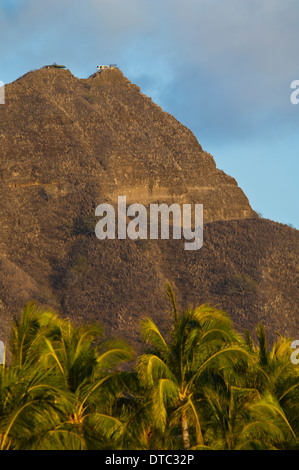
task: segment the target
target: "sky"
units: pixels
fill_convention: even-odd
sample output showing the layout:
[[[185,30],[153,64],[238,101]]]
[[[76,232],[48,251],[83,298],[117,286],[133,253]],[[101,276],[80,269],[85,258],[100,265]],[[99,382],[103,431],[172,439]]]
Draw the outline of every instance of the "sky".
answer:
[[[0,0],[0,81],[10,83],[28,71],[54,62],[66,65],[76,77],[85,78],[96,72],[96,65],[116,63],[126,76],[166,111],[170,113],[193,132],[204,149],[214,156],[217,167],[234,177],[249,199],[252,208],[266,218],[299,228],[298,158],[299,154],[299,106],[291,103],[291,83],[299,78],[299,0],[58,0]]]

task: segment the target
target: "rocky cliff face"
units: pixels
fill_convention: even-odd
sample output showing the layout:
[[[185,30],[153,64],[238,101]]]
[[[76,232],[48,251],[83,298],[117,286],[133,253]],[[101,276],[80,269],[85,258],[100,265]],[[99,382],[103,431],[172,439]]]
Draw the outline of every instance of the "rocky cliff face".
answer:
[[[271,318],[277,318],[277,326],[285,325],[287,334],[295,329],[290,324],[294,302],[293,280],[295,240],[298,232],[279,224],[275,263],[284,267],[279,288],[274,269],[269,268],[268,246],[262,241],[270,223],[258,220],[246,197],[234,179],[217,169],[212,156],[203,150],[191,132],[139,91],[137,86],[130,83],[119,70],[110,70],[79,80],[68,71],[49,68],[31,72],[6,87],[6,104],[0,108],[0,339],[6,336],[12,318],[18,315],[25,302],[32,298],[80,321],[101,321],[108,331],[138,342],[139,319],[147,313],[167,326],[166,306],[163,291],[166,279],[175,286],[184,305],[191,301],[220,302],[237,317],[243,303],[246,319],[242,324],[252,327],[258,319],[266,315],[266,300],[254,301],[258,295],[261,272],[268,279],[271,293],[275,286],[285,292],[284,278],[288,280],[287,292],[293,291],[291,300],[284,294],[271,303]],[[97,241],[94,232],[94,210],[97,205],[107,201],[115,203],[118,195],[126,195],[128,203],[203,203],[204,219],[209,229],[204,232],[205,250],[192,255],[182,250],[180,241],[146,242],[123,240]],[[244,269],[236,251],[225,243],[228,239],[241,249],[246,273],[255,279],[256,288],[243,295],[220,290],[224,287],[217,284],[215,276],[225,282]],[[288,303],[286,322],[282,321],[281,298]],[[255,223],[263,224],[259,237],[251,238],[251,229],[256,230]],[[229,274],[224,275],[226,265],[230,265]],[[231,219],[244,219],[236,225]]]
[[[29,73],[6,87],[6,105],[1,107],[1,182],[11,201],[16,197],[16,201],[37,194],[36,204],[40,207],[49,199],[60,201],[64,198],[72,198],[74,194],[87,192],[93,195],[94,203],[99,203],[104,199],[117,200],[117,195],[126,195],[128,202],[138,202],[146,205],[152,202],[203,203],[206,221],[250,217],[255,216],[246,197],[234,179],[217,169],[212,156],[203,150],[191,132],[139,91],[138,87],[130,83],[118,69],[108,70],[96,74],[85,80],[79,80],[68,71],[49,68]]]

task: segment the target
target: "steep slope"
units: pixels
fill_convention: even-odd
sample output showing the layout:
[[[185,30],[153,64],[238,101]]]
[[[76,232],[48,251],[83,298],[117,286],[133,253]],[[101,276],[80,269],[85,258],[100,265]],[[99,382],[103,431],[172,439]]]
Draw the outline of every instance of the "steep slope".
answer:
[[[40,303],[51,306],[78,321],[101,321],[109,333],[124,336],[137,344],[140,317],[152,315],[164,329],[168,326],[169,316],[163,292],[166,280],[172,283],[182,306],[207,301],[217,303],[231,312],[239,328],[253,328],[257,321],[264,320],[273,339],[275,329],[294,336],[297,331],[296,250],[298,246],[298,232],[286,226],[258,219],[235,180],[216,168],[212,156],[203,151],[193,134],[170,115],[164,112],[125,78],[119,70],[109,70],[80,81],[68,71],[50,68],[31,72],[6,87],[6,104],[0,107],[0,337],[6,338],[11,319],[18,315],[25,302],[33,298]],[[204,203],[204,248],[194,253],[184,251],[182,241],[162,241],[98,240],[94,234],[94,208],[105,200],[115,203],[118,195],[126,195],[128,201],[146,204],[153,202]]]
[[[27,194],[46,199],[64,197],[73,198],[73,194],[87,191],[97,204],[104,198],[116,201],[118,195],[125,194],[128,201],[146,204],[157,201],[182,203],[187,202],[200,202],[205,205],[205,221],[255,216],[246,197],[234,179],[217,169],[212,156],[203,151],[193,134],[170,115],[164,112],[125,78],[119,70],[108,70],[80,81],[67,70],[60,70],[52,68],[31,72],[6,87],[6,105],[1,107],[1,181],[4,192],[8,194],[10,201],[26,198]]]

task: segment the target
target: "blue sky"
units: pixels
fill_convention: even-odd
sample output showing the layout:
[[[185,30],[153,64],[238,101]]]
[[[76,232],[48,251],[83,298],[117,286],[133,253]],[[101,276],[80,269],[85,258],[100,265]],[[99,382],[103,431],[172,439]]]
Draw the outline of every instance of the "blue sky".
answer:
[[[290,100],[292,80],[299,80],[299,0],[66,0],[0,0],[0,80],[7,84],[28,71],[53,62],[64,64],[78,77],[86,77],[94,72],[99,63],[117,63],[125,75],[164,109],[192,130],[205,150],[214,156],[217,166],[235,178],[248,197],[253,208],[267,218],[299,228],[298,194],[299,118],[299,105],[292,105]]]

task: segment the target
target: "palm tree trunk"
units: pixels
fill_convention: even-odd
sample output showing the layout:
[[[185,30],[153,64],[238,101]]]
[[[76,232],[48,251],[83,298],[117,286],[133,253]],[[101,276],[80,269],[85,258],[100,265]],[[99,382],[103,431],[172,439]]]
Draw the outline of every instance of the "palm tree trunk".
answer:
[[[182,413],[181,421],[182,433],[183,443],[185,451],[190,449],[190,442],[189,433],[188,422],[186,416],[185,410],[183,410]]]

